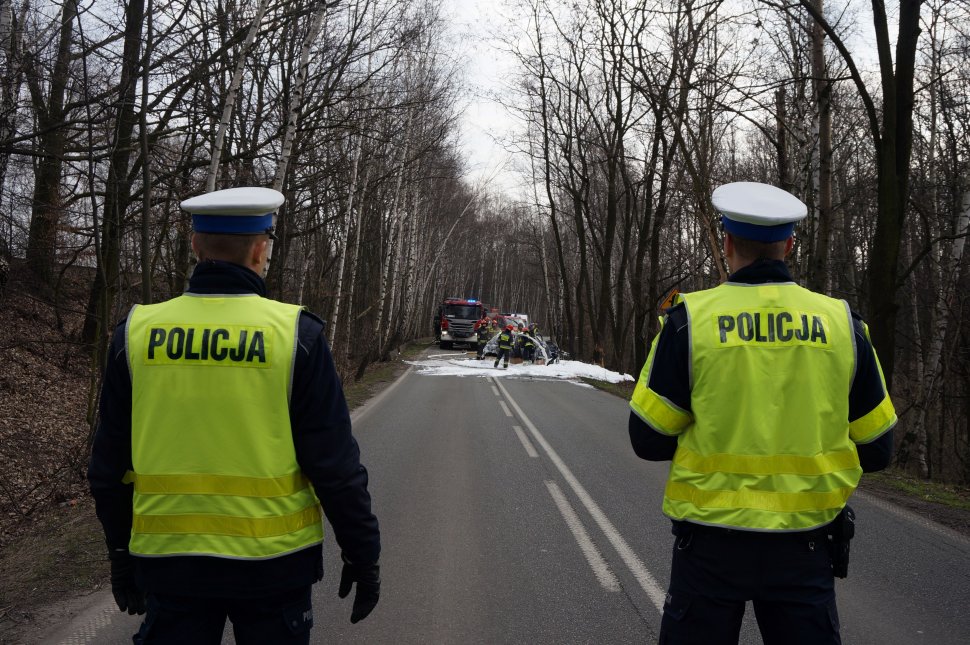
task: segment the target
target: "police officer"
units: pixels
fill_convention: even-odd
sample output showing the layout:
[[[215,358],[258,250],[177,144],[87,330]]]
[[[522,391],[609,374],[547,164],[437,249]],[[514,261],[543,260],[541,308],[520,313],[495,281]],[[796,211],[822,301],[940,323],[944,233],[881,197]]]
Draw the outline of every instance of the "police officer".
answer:
[[[135,643],[220,643],[227,616],[239,643],[308,643],[312,625],[311,586],[323,576],[321,506],[333,528],[344,562],[337,595],[343,598],[357,585],[350,622],[364,619],[378,602],[380,537],[346,404],[320,319],[300,307],[267,299],[262,277],[274,213],[284,200],[282,193],[265,188],[233,188],[185,200],[181,206],[194,216],[192,246],[199,260],[186,293],[164,303],[134,307],[114,334],[104,381],[88,476],[109,551],[112,591],[120,611],[147,615]]]
[[[768,185],[742,182],[721,186],[713,193],[712,203],[723,219],[725,257],[732,272],[727,282],[713,289],[685,294],[666,313],[631,400],[630,437],[636,455],[652,461],[672,460],[662,510],[673,521],[674,545],[670,584],[662,617],[660,643],[737,644],[746,602],[751,600],[765,644],[841,643],[834,590],[833,557],[843,543],[839,536],[852,515],[845,505],[863,473],[884,468],[889,464],[895,415],[866,326],[844,302],[796,286],[784,261],[792,249],[794,223],[806,217],[806,205],[789,193]]]
[[[509,363],[509,357],[513,347],[513,325],[508,324],[505,329],[498,335],[498,346],[496,358],[494,364],[495,369],[499,366],[500,360],[503,360],[503,368],[507,368]]]

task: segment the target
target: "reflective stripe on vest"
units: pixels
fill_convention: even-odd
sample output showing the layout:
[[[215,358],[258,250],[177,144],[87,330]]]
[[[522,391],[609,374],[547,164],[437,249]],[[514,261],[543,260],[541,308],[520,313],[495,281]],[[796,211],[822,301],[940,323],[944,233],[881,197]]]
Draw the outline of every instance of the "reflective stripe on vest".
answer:
[[[320,542],[323,534],[319,501],[297,465],[289,416],[289,401],[300,308],[255,296],[203,296],[187,294],[164,303],[135,307],[129,316],[125,340],[132,382],[132,471],[125,479],[134,483],[133,522],[130,551],[139,555],[154,556],[201,554],[238,559],[262,559],[280,556]]]
[[[643,366],[630,402],[631,409],[644,421],[655,430],[663,434],[674,436],[682,432],[691,422],[693,417],[688,411],[684,410],[666,398],[661,396],[649,388],[651,370],[654,364],[658,342],[661,334],[657,333],[653,340],[646,360]],[[667,316],[660,318],[661,331],[667,323]]]
[[[834,519],[858,483],[861,473],[857,452],[849,433],[848,399],[855,368],[853,323],[846,303],[810,291],[792,283],[748,285],[728,283],[713,289],[684,295],[689,321],[691,364],[691,419],[679,436],[664,498],[664,511],[669,517],[705,524],[755,530],[800,531],[820,526]],[[656,402],[644,399],[640,407],[652,415],[677,416]]]

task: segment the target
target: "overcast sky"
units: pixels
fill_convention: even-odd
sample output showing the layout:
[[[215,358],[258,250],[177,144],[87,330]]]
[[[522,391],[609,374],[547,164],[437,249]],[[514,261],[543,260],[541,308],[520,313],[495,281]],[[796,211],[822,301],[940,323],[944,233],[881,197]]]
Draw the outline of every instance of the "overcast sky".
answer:
[[[469,180],[475,185],[481,178],[491,178],[490,187],[518,197],[525,186],[524,178],[513,170],[509,155],[496,140],[506,138],[521,126],[501,105],[488,97],[502,91],[505,83],[516,73],[517,66],[512,57],[504,52],[495,34],[509,37],[508,15],[512,15],[521,28],[528,17],[515,15],[507,6],[515,0],[441,0],[444,18],[449,24],[454,47],[452,53],[465,70],[464,81],[467,87],[461,130],[461,143],[470,172]],[[850,0],[840,17],[845,39],[859,66],[876,80],[877,65],[871,10],[863,0]],[[897,27],[898,3],[889,3],[890,39],[895,44]],[[870,92],[878,93],[878,84],[870,83]],[[747,6],[736,2],[736,7]]]
[[[492,35],[505,22],[498,13],[502,11],[500,0],[443,0],[445,16],[452,26],[451,31],[457,45],[455,55],[464,60],[465,80],[469,90],[461,128],[463,149],[471,172],[470,180],[474,183],[483,177],[493,177],[492,186],[498,190],[513,191],[517,181],[508,162],[509,156],[494,139],[507,136],[517,125],[499,104],[489,99],[488,95],[502,90],[502,78],[507,78],[513,63],[509,57],[503,54],[492,39]]]

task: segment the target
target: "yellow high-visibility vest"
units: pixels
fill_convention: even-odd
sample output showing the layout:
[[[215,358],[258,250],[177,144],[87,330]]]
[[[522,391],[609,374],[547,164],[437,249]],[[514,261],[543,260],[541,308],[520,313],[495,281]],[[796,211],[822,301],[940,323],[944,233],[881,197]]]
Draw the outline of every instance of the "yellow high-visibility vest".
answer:
[[[855,369],[854,331],[848,304],[789,283],[748,285],[727,283],[713,289],[683,295],[689,319],[690,351],[691,413],[673,410],[645,397],[640,402],[644,408],[653,406],[670,425],[659,430],[680,435],[665,491],[663,510],[670,518],[710,525],[761,531],[804,531],[827,524],[836,517],[857,485],[862,472],[854,442],[865,438],[853,435],[848,418],[848,400]]]
[[[289,415],[289,398],[297,341],[297,326],[301,308],[252,295],[209,296],[185,294],[168,302],[133,308],[127,322],[126,347],[132,381],[132,471],[125,479],[134,482],[133,519],[130,552],[143,556],[202,555],[243,559],[273,558],[323,541],[320,504],[296,460]]]

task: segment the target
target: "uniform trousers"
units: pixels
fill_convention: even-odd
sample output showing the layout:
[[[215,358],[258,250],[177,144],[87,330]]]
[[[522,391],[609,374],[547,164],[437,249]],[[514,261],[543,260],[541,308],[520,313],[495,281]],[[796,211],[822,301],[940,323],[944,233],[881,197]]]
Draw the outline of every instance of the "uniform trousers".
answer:
[[[508,368],[509,360],[509,356],[511,352],[511,348],[504,348],[498,347],[496,358],[494,364],[496,368],[501,360],[504,360],[504,366]]]
[[[212,598],[149,593],[145,620],[139,632],[133,636],[134,644],[218,645],[222,640],[226,619],[231,621],[237,645],[260,645],[270,643],[284,645],[308,645],[313,621],[310,585],[298,589],[266,597],[240,599]]]
[[[841,643],[832,569],[826,536],[818,531],[811,533],[769,533],[729,530],[690,525],[677,522],[670,586],[665,602],[659,641],[660,645],[737,645],[747,600],[752,602],[764,645],[817,645]]]

